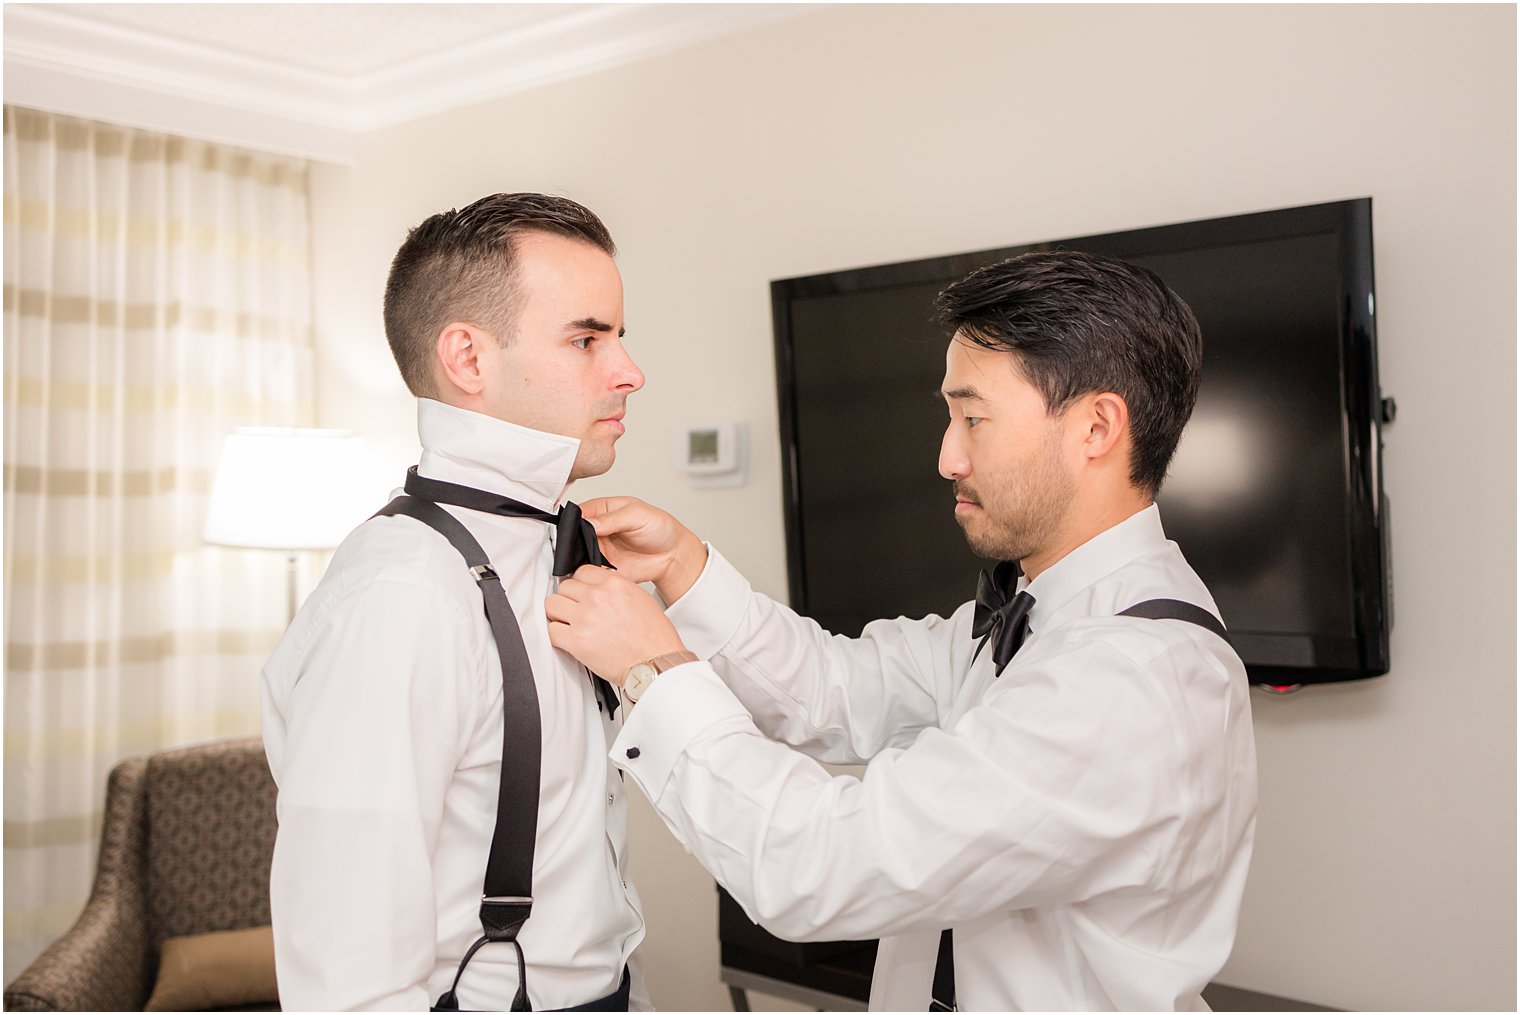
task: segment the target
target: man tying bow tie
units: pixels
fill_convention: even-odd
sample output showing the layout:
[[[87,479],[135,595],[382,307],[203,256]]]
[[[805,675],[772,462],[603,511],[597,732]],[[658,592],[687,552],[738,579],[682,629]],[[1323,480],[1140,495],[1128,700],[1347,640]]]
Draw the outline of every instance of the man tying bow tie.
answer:
[[[891,1010],[1194,1010],[1231,950],[1254,834],[1257,786],[1246,677],[1206,588],[1164,533],[1154,499],[1196,398],[1203,349],[1192,311],[1151,272],[1093,254],[1035,252],[977,271],[939,296],[950,333],[942,393],[950,411],[938,471],[954,484],[955,514],[977,554],[1002,561],[952,616],[874,621],[858,639],[836,637],[757,592],[718,553],[669,515],[632,498],[583,505],[617,571],[583,567],[546,602],[550,638],[636,699],[610,756],[644,791],[671,829],[761,925],[791,940],[881,938],[870,1007]],[[863,778],[831,775],[816,762],[867,764]],[[653,581],[665,610],[633,583]]]

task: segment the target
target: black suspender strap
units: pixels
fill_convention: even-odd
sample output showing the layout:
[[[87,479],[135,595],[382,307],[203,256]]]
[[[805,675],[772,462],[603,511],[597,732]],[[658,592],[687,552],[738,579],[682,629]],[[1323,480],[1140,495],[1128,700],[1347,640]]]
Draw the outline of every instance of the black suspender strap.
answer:
[[[1158,620],[1173,619],[1188,622],[1204,628],[1229,642],[1229,636],[1222,622],[1208,611],[1196,605],[1179,600],[1167,599],[1154,599],[1139,603],[1117,614],[1119,616],[1131,616]]]
[[[376,516],[406,515],[437,530],[458,550],[478,584],[501,663],[503,687],[503,748],[495,827],[489,851],[480,914],[484,935],[467,950],[450,989],[439,998],[434,1010],[458,1010],[456,992],[460,977],[475,952],[487,942],[509,941],[515,947],[520,981],[511,1011],[531,1011],[527,994],[525,956],[516,935],[532,912],[532,876],[538,814],[541,756],[541,720],[535,683],[521,632],[500,580],[483,548],[457,519],[432,502],[402,495],[377,512]]]

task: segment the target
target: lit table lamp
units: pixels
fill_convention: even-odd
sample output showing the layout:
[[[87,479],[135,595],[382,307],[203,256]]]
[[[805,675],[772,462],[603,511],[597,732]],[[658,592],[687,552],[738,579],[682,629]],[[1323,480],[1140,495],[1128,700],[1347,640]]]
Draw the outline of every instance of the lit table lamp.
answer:
[[[231,547],[279,550],[287,552],[289,620],[296,613],[298,552],[334,548],[375,509],[374,492],[363,480],[361,441],[345,431],[302,428],[245,427],[236,429],[225,440],[212,491],[203,537],[207,543]]]

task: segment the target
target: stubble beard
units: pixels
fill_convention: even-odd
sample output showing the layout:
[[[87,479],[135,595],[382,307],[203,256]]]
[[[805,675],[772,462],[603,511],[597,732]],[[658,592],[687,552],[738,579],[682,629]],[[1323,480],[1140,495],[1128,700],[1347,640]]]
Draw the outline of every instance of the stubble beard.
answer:
[[[971,550],[980,557],[990,560],[1022,560],[1035,555],[1050,544],[1061,524],[1074,496],[1074,484],[1059,466],[1058,445],[1049,445],[1027,465],[989,476],[975,489],[956,482],[956,496],[967,497],[980,505],[981,510],[959,520]]]

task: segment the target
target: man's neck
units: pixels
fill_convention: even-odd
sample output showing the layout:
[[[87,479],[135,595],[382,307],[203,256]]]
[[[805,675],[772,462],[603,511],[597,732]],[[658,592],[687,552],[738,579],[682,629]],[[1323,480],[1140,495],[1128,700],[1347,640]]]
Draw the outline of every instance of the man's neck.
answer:
[[[1049,545],[1020,560],[1020,569],[1031,582],[1040,574],[1095,537],[1132,517],[1153,504],[1153,499],[1136,491],[1125,495],[1108,498],[1085,509],[1075,512]]]

